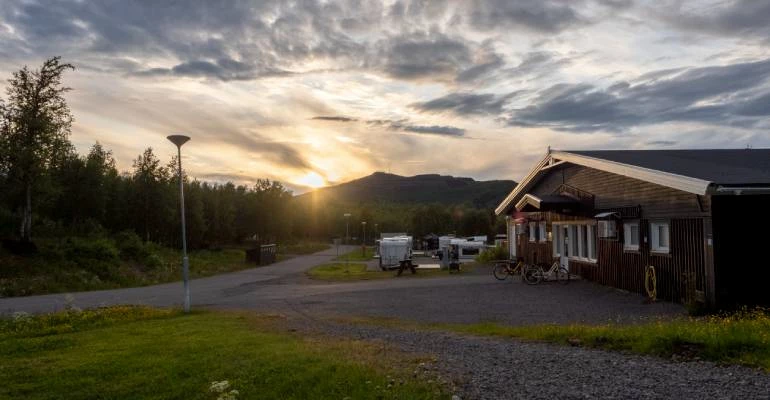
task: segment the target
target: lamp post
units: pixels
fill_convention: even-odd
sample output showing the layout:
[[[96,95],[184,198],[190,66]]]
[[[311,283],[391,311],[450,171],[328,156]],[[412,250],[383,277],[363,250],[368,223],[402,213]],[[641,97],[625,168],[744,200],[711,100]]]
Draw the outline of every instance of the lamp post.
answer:
[[[365,257],[366,239],[366,221],[362,221],[363,236],[362,241],[362,257],[366,258]]]
[[[189,141],[190,137],[183,135],[171,135],[166,138],[178,147],[178,173],[180,196],[181,224],[183,257],[183,274],[184,296],[184,312],[189,314],[190,308],[190,298],[189,275],[189,262],[187,254],[186,234],[185,213],[183,187],[183,181],[181,159],[181,149],[182,145]]]
[[[346,229],[345,244],[348,245],[349,243],[349,219],[351,215],[350,213],[346,213],[343,215],[346,221]],[[346,272],[349,266],[349,253],[346,252],[346,260],[345,258],[346,264]]]
[[[375,230],[375,240],[374,238],[375,242],[378,235],[379,237],[378,223],[376,223],[374,224]]]
[[[346,221],[346,229],[345,244],[348,244],[349,242],[349,218],[351,215],[350,213],[346,213],[345,212],[344,217]]]

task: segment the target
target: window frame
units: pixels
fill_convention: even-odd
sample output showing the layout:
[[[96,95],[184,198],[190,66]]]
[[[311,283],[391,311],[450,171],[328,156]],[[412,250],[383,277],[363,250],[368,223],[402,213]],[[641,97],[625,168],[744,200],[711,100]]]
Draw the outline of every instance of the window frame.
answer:
[[[529,233],[528,231],[528,236],[529,242],[533,243],[537,242],[537,223],[535,222],[529,222],[528,225]]]
[[[650,250],[652,253],[663,254],[671,254],[671,235],[670,222],[667,220],[661,220],[659,221],[651,221],[649,225],[650,227]],[[659,245],[660,234],[659,227],[666,227],[667,246],[664,247]]]
[[[538,242],[543,243],[547,242],[547,223],[544,221],[542,221],[537,224],[538,226]]]
[[[623,250],[625,251],[636,252],[640,251],[642,239],[641,236],[641,226],[639,220],[629,221],[623,222]],[[637,244],[630,244],[629,241],[632,237],[630,229],[631,226],[635,226],[637,233]],[[629,227],[629,229],[626,228]]]

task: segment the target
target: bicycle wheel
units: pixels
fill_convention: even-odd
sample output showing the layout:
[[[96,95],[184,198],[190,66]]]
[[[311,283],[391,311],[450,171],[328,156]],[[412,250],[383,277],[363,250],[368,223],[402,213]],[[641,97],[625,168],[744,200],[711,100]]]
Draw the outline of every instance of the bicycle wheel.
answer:
[[[523,277],[525,282],[530,285],[534,285],[539,283],[542,279],[542,271],[539,267],[535,266],[526,266],[523,272]]]
[[[556,278],[559,283],[564,284],[568,284],[570,280],[570,276],[568,271],[565,267],[560,267],[556,273]]]
[[[494,268],[493,270],[493,274],[495,278],[502,281],[503,280],[507,279],[509,275],[509,272],[507,264],[503,263],[497,263]]]

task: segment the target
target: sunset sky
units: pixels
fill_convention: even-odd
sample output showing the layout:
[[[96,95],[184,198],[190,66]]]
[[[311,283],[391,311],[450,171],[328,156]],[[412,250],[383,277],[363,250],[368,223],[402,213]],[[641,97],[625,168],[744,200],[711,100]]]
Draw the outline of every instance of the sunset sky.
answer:
[[[261,177],[279,180],[298,192],[355,178],[380,170],[405,175],[436,173],[485,179],[520,179],[547,148],[576,149],[770,147],[770,1],[498,0],[472,1],[82,1],[78,0],[40,1],[3,0],[0,9],[0,86],[4,87],[11,72],[23,66],[38,67],[44,59],[58,55],[78,68],[66,75],[66,84],[74,89],[67,97],[75,117],[72,139],[81,152],[98,140],[113,150],[120,170],[130,169],[132,160],[148,145],[166,160],[174,150],[165,135],[182,132],[194,138],[184,147],[186,170],[200,180],[246,182]]]

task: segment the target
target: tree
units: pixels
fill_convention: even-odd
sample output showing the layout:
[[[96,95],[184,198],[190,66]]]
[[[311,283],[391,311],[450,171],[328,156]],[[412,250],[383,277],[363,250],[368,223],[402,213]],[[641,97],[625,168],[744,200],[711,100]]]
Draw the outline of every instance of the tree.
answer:
[[[71,64],[61,63],[58,56],[45,61],[39,70],[29,70],[26,66],[12,74],[7,90],[8,100],[0,104],[0,168],[8,183],[23,195],[21,210],[20,237],[25,242],[31,242],[33,195],[38,178],[53,164],[72,151],[72,146],[68,139],[71,130],[72,116],[63,95],[71,89],[62,85],[61,79],[65,70],[75,68]]]

